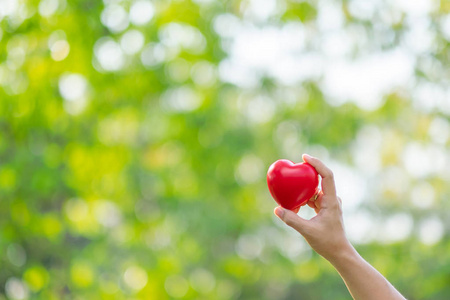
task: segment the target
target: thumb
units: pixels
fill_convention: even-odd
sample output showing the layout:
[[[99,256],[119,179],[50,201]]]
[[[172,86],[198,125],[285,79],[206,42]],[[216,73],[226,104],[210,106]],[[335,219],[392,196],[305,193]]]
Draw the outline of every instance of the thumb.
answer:
[[[289,226],[293,228],[303,235],[303,233],[305,229],[308,225],[307,223],[308,221],[302,218],[292,211],[290,210],[285,209],[280,206],[279,206],[274,209],[274,214],[278,217]]]

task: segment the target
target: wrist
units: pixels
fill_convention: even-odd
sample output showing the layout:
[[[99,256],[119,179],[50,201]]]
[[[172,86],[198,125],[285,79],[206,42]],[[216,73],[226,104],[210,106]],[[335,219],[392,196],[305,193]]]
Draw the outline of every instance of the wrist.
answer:
[[[352,245],[347,239],[341,246],[336,248],[336,251],[335,251],[327,257],[325,257],[330,263],[336,266],[344,262],[354,258],[358,256],[359,255],[355,248]]]

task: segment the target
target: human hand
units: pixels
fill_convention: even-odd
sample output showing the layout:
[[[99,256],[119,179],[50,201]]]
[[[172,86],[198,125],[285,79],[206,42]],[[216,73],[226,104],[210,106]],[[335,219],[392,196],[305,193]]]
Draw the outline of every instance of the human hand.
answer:
[[[289,226],[293,228],[299,232],[316,252],[325,258],[330,261],[337,259],[340,255],[353,248],[347,238],[345,232],[342,214],[342,201],[336,194],[333,172],[318,159],[305,154],[303,154],[303,160],[313,166],[322,178],[322,189],[319,193],[316,200],[310,199],[307,204],[314,209],[317,215],[309,220],[304,219],[292,211],[283,208],[279,206],[275,208],[274,213]]]

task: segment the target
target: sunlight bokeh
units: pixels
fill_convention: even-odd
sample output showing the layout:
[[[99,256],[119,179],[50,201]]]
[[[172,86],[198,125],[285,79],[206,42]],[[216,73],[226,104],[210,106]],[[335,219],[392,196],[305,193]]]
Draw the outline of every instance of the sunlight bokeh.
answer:
[[[300,163],[302,152],[321,158],[335,173],[338,193],[342,199],[347,235],[361,254],[378,269],[409,299],[448,299],[449,238],[450,150],[450,75],[449,71],[450,7],[448,1],[428,0],[363,1],[317,0],[195,0],[191,1],[131,0],[77,1],[56,0],[0,0],[0,176],[1,238],[0,299],[297,299],[349,299],[348,291],[333,268],[309,248],[306,242],[271,213],[276,205],[268,191],[265,178],[268,166],[280,157]],[[298,214],[312,219],[314,212],[306,206]]]

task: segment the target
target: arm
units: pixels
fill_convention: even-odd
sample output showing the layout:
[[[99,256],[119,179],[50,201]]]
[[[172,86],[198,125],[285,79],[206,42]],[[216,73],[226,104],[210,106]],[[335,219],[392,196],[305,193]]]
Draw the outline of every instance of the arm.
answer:
[[[306,220],[297,215],[296,213],[278,206],[274,212],[278,217],[301,234],[315,251],[329,261],[336,269],[344,281],[350,293],[355,300],[401,299],[405,299],[381,274],[361,257],[347,239],[344,228],[342,214],[342,201],[338,196],[337,198],[333,174],[320,160],[307,155],[303,155],[304,161],[312,165],[318,172],[322,178],[322,190],[316,200],[311,199],[307,204],[316,211],[317,215],[310,220]]]

